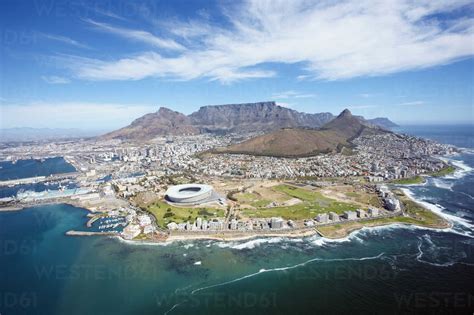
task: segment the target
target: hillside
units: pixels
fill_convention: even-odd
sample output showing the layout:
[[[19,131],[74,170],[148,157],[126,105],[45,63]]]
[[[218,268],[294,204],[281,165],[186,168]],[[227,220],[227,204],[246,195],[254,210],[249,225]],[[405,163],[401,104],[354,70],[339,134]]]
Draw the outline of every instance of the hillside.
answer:
[[[379,117],[372,119],[370,119],[366,120],[370,123],[386,129],[389,129],[399,127],[399,125],[398,125],[387,118],[383,117]]]
[[[148,140],[160,135],[182,135],[197,134],[199,133],[199,129],[193,126],[189,117],[185,115],[167,108],[162,107],[155,113],[147,114],[135,120],[128,126],[104,135],[100,138],[107,139],[123,139],[144,140]]]
[[[325,131],[310,129],[282,129],[268,134],[253,138],[238,144],[232,145],[226,148],[216,150],[216,153],[228,153],[241,154],[269,156],[290,157],[307,156],[316,155],[320,153],[329,153],[337,150],[339,144],[349,147],[349,143],[341,136],[335,132],[331,131]]]
[[[240,143],[232,145],[226,148],[221,148],[215,151],[217,153],[230,153],[256,155],[290,157],[296,157],[316,155],[320,153],[338,152],[344,147],[350,147],[352,140],[363,134],[375,134],[388,132],[378,127],[372,127],[363,123],[360,119],[354,116],[346,108],[338,117],[326,124],[320,130],[308,129],[283,129],[250,139]]]
[[[118,139],[138,141],[150,140],[158,136],[181,135],[189,135],[203,133],[209,133],[224,134],[234,132],[268,132],[275,131],[285,128],[305,128],[314,129],[323,126],[335,118],[331,113],[322,113],[310,114],[279,106],[272,102],[259,102],[255,103],[221,105],[203,106],[197,111],[188,116],[178,112],[162,107],[157,112],[145,115],[135,120],[128,126],[101,136],[100,139]],[[363,123],[367,121],[362,117],[354,117]]]

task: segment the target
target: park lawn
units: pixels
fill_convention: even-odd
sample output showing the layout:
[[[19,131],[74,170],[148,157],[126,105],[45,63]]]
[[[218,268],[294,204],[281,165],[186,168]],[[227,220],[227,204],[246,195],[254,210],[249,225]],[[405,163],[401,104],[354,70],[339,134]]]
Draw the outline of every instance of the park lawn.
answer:
[[[379,226],[391,224],[395,223],[410,224],[420,225],[419,221],[409,217],[398,216],[396,217],[384,218],[364,220],[365,221],[356,221],[346,222],[332,225],[320,226],[316,228],[320,233],[326,237],[331,238],[341,238],[347,236],[351,232],[355,230],[360,229],[364,227]]]
[[[256,208],[260,208],[268,206],[271,202],[271,201],[263,199],[262,200],[258,200],[251,203],[251,207],[252,206]]]
[[[354,198],[360,198],[361,196],[361,194],[354,192],[346,192],[348,193],[344,193],[348,196]]]
[[[242,193],[238,193],[233,196],[239,201],[237,202],[245,203],[249,203],[259,199],[259,198],[260,197],[253,193],[244,192]]]
[[[454,167],[449,165],[449,166],[444,167],[444,168],[437,172],[427,174],[433,177],[440,177],[448,175],[454,172],[457,169]]]
[[[287,185],[278,185],[272,188],[275,189],[273,190],[284,193],[294,198],[297,198],[303,201],[313,201],[317,199],[321,200],[326,199],[330,199],[325,197],[321,194],[321,193],[305,189]]]
[[[425,180],[422,176],[417,176],[413,177],[394,180],[390,183],[403,185],[416,184],[422,184],[426,181]]]
[[[317,227],[317,230],[326,237],[333,238],[339,238],[347,236],[350,232],[364,227],[379,226],[391,224],[395,223],[410,224],[426,227],[439,228],[444,228],[450,225],[449,223],[429,210],[422,207],[415,202],[404,204],[404,206],[410,208],[405,211],[409,216],[399,216],[387,218],[369,219],[362,221],[358,221],[344,222],[337,224]]]
[[[178,207],[170,205],[163,201],[158,201],[146,207],[146,210],[153,214],[156,219],[158,226],[164,227],[171,222],[181,223],[189,221],[194,222],[198,216],[207,220],[214,218],[221,217],[225,217],[225,212],[223,209],[213,208],[202,208],[182,207]]]
[[[384,206],[378,197],[378,196],[364,192],[348,192],[344,194],[348,195],[347,196],[352,198],[356,201],[365,204],[379,208]]]
[[[404,211],[407,214],[412,218],[418,221],[418,225],[430,227],[446,227],[446,221],[442,218],[430,210],[425,208],[419,204],[412,200],[411,200],[405,196],[400,198],[403,205]]]
[[[257,208],[265,207],[271,203],[271,201],[264,199],[259,195],[255,193],[250,193],[247,192],[243,193],[239,193],[234,196],[237,200],[238,202],[242,204],[246,204],[251,206]]]
[[[335,212],[341,215],[344,211],[351,210],[355,210],[360,207],[354,204],[339,202],[329,198],[325,197],[321,193],[286,185],[280,185],[273,187],[276,191],[284,193],[294,198],[298,198],[304,202],[296,205],[279,207],[251,209],[243,209],[242,214],[248,217],[254,218],[275,217],[281,217],[285,219],[298,220],[312,218],[320,213]]]

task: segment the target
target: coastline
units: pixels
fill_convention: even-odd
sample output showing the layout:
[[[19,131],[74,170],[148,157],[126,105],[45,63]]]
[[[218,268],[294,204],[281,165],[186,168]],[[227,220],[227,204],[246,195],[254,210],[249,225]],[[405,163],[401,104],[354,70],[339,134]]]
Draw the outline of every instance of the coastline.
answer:
[[[117,237],[125,242],[129,244],[164,244],[179,241],[213,240],[216,241],[240,241],[258,238],[270,238],[274,237],[293,238],[303,238],[318,235],[323,238],[336,240],[345,238],[354,232],[366,228],[375,228],[392,225],[398,225],[413,226],[430,229],[440,230],[452,227],[451,216],[438,213],[434,211],[416,199],[408,192],[407,188],[401,188],[405,196],[436,216],[442,219],[443,224],[432,226],[425,225],[412,222],[403,222],[404,219],[410,219],[412,218],[401,214],[397,216],[385,218],[377,218],[360,221],[346,222],[333,225],[316,226],[311,228],[304,228],[297,230],[288,230],[270,231],[261,233],[247,232],[238,232],[232,231],[208,233],[209,234],[199,233],[169,233],[166,238],[156,239],[144,239],[130,240],[124,239],[121,235],[99,232],[99,233],[87,231],[69,231],[64,234],[68,236],[87,236],[92,235]],[[54,204],[66,204],[86,210],[92,213],[98,213],[84,204],[71,200],[64,201],[54,201],[33,205],[0,208],[0,212],[16,211],[20,211],[26,208]],[[330,233],[326,230],[331,229]]]
[[[398,216],[386,218],[377,218],[366,220],[340,223],[340,224],[317,226],[310,228],[303,228],[291,230],[267,231],[260,233],[250,231],[246,232],[226,231],[227,232],[199,233],[169,233],[164,237],[165,233],[161,233],[163,237],[153,239],[153,238],[129,240],[125,239],[119,234],[99,233],[84,231],[68,231],[65,235],[83,236],[84,235],[97,235],[117,237],[128,244],[164,244],[176,241],[212,240],[219,241],[240,241],[258,238],[269,238],[273,237],[294,238],[301,238],[313,236],[317,234],[323,238],[336,240],[347,237],[354,232],[366,228],[378,228],[391,225],[410,226],[436,230],[442,230],[453,226],[453,221],[459,221],[451,215],[442,213],[441,209],[435,211],[425,202],[416,199],[407,187],[413,186],[426,185],[427,183],[426,178],[431,177],[431,174],[423,174],[424,183],[418,184],[393,184],[401,189],[404,196],[435,216],[441,219],[437,224],[420,224],[420,222],[406,222],[414,219],[403,213]],[[28,204],[8,206],[0,208],[0,212],[20,211],[26,208],[55,204],[65,204],[80,208],[88,211],[92,214],[102,212],[84,202],[68,199],[62,200],[54,200],[33,204]],[[450,173],[446,173],[439,177],[447,178],[454,173],[464,169],[457,165],[450,164],[451,168]]]
[[[284,230],[279,232],[275,231],[273,232],[259,233],[259,234],[247,232],[247,233],[230,232],[228,233],[219,233],[196,235],[187,235],[183,234],[179,235],[169,235],[165,242],[172,241],[181,241],[204,240],[229,241],[236,241],[247,240],[257,238],[283,237],[288,238],[301,238],[315,235],[321,233],[315,228],[307,230],[295,231]]]

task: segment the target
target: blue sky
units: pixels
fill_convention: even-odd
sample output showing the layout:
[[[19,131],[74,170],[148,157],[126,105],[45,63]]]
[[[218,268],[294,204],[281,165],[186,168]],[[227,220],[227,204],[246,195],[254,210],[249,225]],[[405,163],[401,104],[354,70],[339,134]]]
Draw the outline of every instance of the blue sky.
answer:
[[[189,114],[204,105],[249,102],[271,100],[299,111],[338,113],[345,108],[369,118],[385,116],[399,123],[472,123],[474,119],[474,6],[471,1],[458,0],[446,1],[411,0],[387,1],[265,1],[109,1],[1,0],[0,5],[1,50],[0,127],[49,127],[95,129],[114,129],[125,125],[135,118],[164,106]]]

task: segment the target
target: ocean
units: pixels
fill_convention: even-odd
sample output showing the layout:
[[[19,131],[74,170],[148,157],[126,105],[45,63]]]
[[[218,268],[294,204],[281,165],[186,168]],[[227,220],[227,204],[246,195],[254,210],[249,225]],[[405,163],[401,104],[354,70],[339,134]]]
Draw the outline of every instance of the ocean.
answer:
[[[44,160],[31,159],[25,160],[19,160],[15,162],[8,161],[0,162],[0,180],[8,180],[17,179],[40,176],[47,176],[52,174],[67,173],[76,171],[72,165],[68,163],[61,157],[55,157],[51,158],[48,158]]]
[[[32,159],[26,160],[19,160],[14,163],[10,161],[6,161],[0,162],[0,180],[8,180],[17,179],[40,176],[48,176],[53,174],[57,174],[75,172],[76,170],[72,165],[65,161],[65,159],[61,157],[54,157],[43,160]],[[12,186],[0,186],[0,198],[14,197],[20,191],[34,191],[39,192],[47,190],[56,190],[60,187],[58,183],[31,183]],[[77,187],[74,183],[64,183],[63,181],[62,186],[69,188]]]
[[[87,211],[66,205],[53,205],[30,208],[22,211],[0,213],[0,314],[136,314],[278,314],[435,312],[441,309],[448,312],[473,314],[474,306],[474,162],[473,130],[454,126],[432,126],[412,127],[408,126],[401,131],[468,148],[466,152],[448,158],[460,168],[453,174],[443,178],[432,178],[424,185],[406,187],[407,191],[414,197],[453,222],[453,228],[438,230],[396,225],[358,230],[341,240],[329,240],[315,236],[301,239],[265,238],[234,242],[206,241],[178,242],[159,244],[134,244],[114,238],[96,237],[68,237],[63,234],[68,230],[85,228]]]

